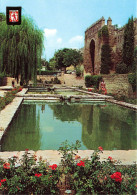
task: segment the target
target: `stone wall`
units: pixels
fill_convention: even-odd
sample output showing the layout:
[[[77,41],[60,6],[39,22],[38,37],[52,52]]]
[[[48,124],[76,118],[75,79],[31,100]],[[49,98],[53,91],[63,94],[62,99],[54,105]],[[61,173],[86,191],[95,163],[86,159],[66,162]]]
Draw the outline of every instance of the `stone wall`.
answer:
[[[3,86],[12,86],[12,81],[14,81],[15,86],[19,86],[20,85],[20,81],[19,80],[17,84],[17,80],[15,78],[9,77],[4,77],[2,83]]]
[[[48,82],[49,82],[55,79],[55,78],[57,77],[55,76],[51,75],[37,75],[37,80],[41,80],[44,84],[46,80]],[[64,74],[63,74],[59,76],[58,75],[57,78],[61,81],[61,84],[64,84]]]
[[[112,62],[111,67],[111,71],[115,71],[116,64],[120,63],[122,60],[122,53],[124,38],[124,27],[123,27],[119,29],[112,25],[112,21],[110,17],[109,17],[107,21],[107,25],[109,33],[109,40],[105,40],[103,37],[99,37],[98,34],[99,30],[105,25],[105,20],[103,16],[101,19],[100,19],[88,28],[85,32],[85,37],[84,56],[84,65],[85,71],[86,73],[95,74],[100,74],[101,62],[101,51],[102,45],[108,41],[111,49],[111,56]],[[135,48],[137,45],[137,19],[135,19],[134,22],[135,34],[134,38],[135,42]],[[92,43],[94,43],[95,47],[95,49],[92,49]],[[94,57],[94,61],[93,63],[93,59]]]
[[[128,79],[128,75],[124,74],[119,74],[121,75],[105,75],[104,74],[103,79],[106,85],[107,93],[111,93],[116,94],[120,96],[126,95],[124,96],[131,98],[133,97],[133,92],[131,84],[129,84]]]
[[[66,74],[62,73],[61,76],[57,76],[57,78],[60,80],[62,85],[65,85],[70,87],[75,86],[81,86],[85,87],[85,82],[84,77],[76,77],[76,75],[74,74]],[[39,80],[41,79],[42,82],[54,80],[54,79],[56,76],[46,75],[38,75],[37,78]]]
[[[100,71],[101,52],[102,41],[98,38],[98,32],[105,24],[105,20],[103,16],[101,19],[100,19],[95,23],[88,28],[85,32],[85,39],[84,56],[84,64],[85,72],[88,72],[94,74],[92,73],[98,74]],[[95,49],[94,66],[94,72],[93,70],[93,66],[91,58],[90,50],[90,46],[92,40],[95,44]]]

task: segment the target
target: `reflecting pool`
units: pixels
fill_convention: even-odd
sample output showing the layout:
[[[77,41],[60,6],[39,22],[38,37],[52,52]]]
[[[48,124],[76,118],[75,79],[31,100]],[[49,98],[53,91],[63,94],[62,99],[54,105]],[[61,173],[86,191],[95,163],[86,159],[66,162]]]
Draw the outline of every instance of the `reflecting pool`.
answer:
[[[128,109],[115,105],[104,102],[100,103],[99,102],[89,103],[62,103],[56,102],[52,103],[41,101],[29,101],[25,100],[22,104],[18,113],[15,117],[2,140],[2,151],[19,151],[24,150],[27,148],[31,150],[54,150],[58,149],[63,141],[67,140],[71,143],[80,140],[82,144],[80,149],[84,150],[87,149],[97,149],[98,146],[102,146],[104,150],[120,150],[137,149],[136,140],[137,136],[136,133],[136,112],[132,110]]]

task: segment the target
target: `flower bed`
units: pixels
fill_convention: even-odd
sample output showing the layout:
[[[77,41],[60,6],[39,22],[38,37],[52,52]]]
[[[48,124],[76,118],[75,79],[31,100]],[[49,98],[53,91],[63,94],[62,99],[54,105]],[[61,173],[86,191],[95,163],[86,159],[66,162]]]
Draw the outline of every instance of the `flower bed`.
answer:
[[[0,97],[0,110],[4,109],[5,106],[11,102],[12,102],[12,101],[14,98],[16,93],[20,92],[22,89],[21,87],[17,87],[19,88],[15,88],[8,92],[6,94],[4,97]]]
[[[19,160],[18,157],[14,156],[7,161],[9,162],[5,162],[2,160],[0,160],[0,192],[4,194],[64,194],[66,190],[66,192],[73,194],[81,193],[82,194],[120,194],[135,194],[136,190],[136,165],[128,166],[122,166],[110,156],[105,160],[107,161],[100,162],[100,155],[103,151],[103,148],[100,146],[97,151],[92,154],[91,159],[82,159],[78,154],[77,156],[77,151],[80,145],[79,141],[76,142],[76,144],[69,145],[67,141],[61,144],[63,145],[59,149],[59,151],[62,155],[62,157],[60,165],[52,164],[54,165],[49,165],[49,163],[42,160],[41,156],[38,160],[36,155],[30,155],[28,148],[24,153],[23,158]]]

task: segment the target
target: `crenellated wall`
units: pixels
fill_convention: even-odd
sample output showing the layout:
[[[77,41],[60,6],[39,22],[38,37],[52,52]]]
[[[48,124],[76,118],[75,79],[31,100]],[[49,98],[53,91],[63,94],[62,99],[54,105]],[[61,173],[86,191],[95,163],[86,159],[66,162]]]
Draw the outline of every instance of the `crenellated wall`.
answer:
[[[101,48],[104,43],[109,42],[109,43],[111,50],[111,56],[112,62],[111,67],[111,71],[115,71],[115,67],[117,63],[121,62],[122,58],[122,51],[124,39],[124,27],[123,27],[119,29],[114,26],[116,25],[112,25],[112,21],[110,17],[108,18],[107,23],[108,30],[109,34],[109,38],[108,40],[103,37],[99,37],[98,34],[99,30],[105,25],[105,21],[104,17],[103,17],[86,29],[85,34],[84,56],[84,62],[85,74],[89,73],[92,74],[100,74],[101,62]],[[135,32],[135,36],[134,38],[135,42],[135,46],[137,46],[137,19],[135,19],[134,22]]]

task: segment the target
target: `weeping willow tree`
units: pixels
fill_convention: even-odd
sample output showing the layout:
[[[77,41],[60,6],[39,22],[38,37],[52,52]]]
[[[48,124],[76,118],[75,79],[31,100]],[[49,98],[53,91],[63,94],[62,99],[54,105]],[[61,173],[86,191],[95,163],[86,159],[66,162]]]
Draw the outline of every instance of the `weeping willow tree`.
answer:
[[[11,75],[18,80],[20,76],[22,84],[23,83],[27,84],[29,80],[34,80],[36,83],[37,69],[40,65],[41,61],[41,57],[43,48],[43,38],[44,40],[43,32],[34,24],[33,20],[29,18],[24,17],[23,16],[21,25],[10,26],[12,25],[7,25],[5,20],[0,20],[0,72],[4,72]]]

